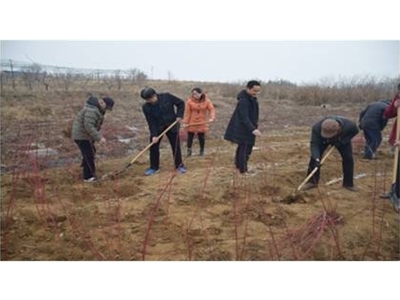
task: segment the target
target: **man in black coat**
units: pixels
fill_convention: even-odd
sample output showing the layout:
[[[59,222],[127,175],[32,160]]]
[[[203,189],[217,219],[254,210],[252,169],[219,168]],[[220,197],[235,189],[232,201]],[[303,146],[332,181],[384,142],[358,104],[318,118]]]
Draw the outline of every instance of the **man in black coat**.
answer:
[[[256,136],[262,135],[258,129],[259,107],[256,96],[260,92],[261,88],[260,82],[252,80],[247,83],[246,89],[240,92],[237,97],[238,101],[223,138],[238,145],[236,150],[235,159],[235,165],[241,174],[248,172],[247,164],[251,154],[255,141]]]
[[[307,184],[302,188],[305,190],[317,187],[320,176],[320,163],[322,155],[329,145],[333,145],[339,152],[342,158],[343,180],[343,187],[351,191],[356,191],[353,180],[354,167],[354,163],[351,140],[359,132],[356,123],[343,117],[337,116],[329,116],[316,123],[312,127],[311,141],[310,144],[311,156],[307,174],[310,174],[317,166],[318,168],[317,172],[312,176]]]
[[[363,130],[366,143],[364,150],[363,158],[368,159],[372,159],[376,158],[377,149],[378,149],[382,141],[382,130],[387,126],[388,119],[384,117],[384,110],[388,107],[390,103],[390,99],[386,99],[369,104],[360,114],[359,119],[359,128]]]
[[[142,106],[142,110],[146,118],[150,132],[150,142],[154,143],[150,148],[150,167],[144,172],[147,176],[155,174],[159,171],[160,157],[160,153],[159,149],[162,136],[159,140],[157,137],[168,127],[177,120],[181,121],[184,114],[185,104],[183,100],[169,93],[157,93],[154,89],[149,87],[142,90],[140,95],[147,102]],[[171,146],[174,159],[174,163],[175,167],[179,173],[186,173],[186,169],[182,161],[179,133],[179,122],[169,130],[166,134]]]

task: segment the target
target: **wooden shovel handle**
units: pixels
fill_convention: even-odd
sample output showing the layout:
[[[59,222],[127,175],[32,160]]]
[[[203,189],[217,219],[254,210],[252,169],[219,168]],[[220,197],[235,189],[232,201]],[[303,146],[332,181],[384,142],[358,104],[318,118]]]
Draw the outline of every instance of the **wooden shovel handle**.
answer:
[[[187,124],[185,127],[185,128],[193,126],[202,125],[207,124],[212,122],[209,121],[204,121],[206,122],[202,122]]]
[[[397,167],[399,159],[399,147],[398,143],[395,150],[394,161],[392,177],[392,184],[394,184],[396,183],[397,171]],[[396,135],[395,142],[399,143],[400,135],[400,118],[399,120],[400,112],[400,106],[398,106],[397,109],[397,118],[396,123],[397,121],[396,131]]]
[[[318,168],[319,167],[315,167],[313,170],[304,180],[299,186],[297,189],[297,191],[300,191],[302,187],[306,184],[313,175],[317,172]],[[326,154],[322,159],[320,162],[320,166],[324,163],[327,158],[332,152],[334,148],[334,146],[330,146],[330,148]]]
[[[129,165],[131,165],[145,152],[155,143],[153,142],[152,142],[149,144],[134,157],[129,163]],[[170,129],[178,123],[178,120],[176,120],[169,126],[158,136],[157,135],[157,139],[159,139],[165,135]]]

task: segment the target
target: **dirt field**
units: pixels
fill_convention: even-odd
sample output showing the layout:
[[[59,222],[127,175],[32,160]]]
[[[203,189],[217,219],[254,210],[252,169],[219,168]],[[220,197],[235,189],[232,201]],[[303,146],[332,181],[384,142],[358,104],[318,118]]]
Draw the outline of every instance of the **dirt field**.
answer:
[[[322,168],[321,181],[318,189],[296,192],[296,189],[306,176],[309,153],[310,126],[324,115],[337,114],[356,120],[361,107],[353,106],[329,108],[298,106],[289,101],[268,100],[260,99],[261,115],[260,128],[264,135],[258,139],[249,163],[252,172],[246,176],[239,175],[233,168],[234,145],[221,138],[229,117],[233,111],[234,101],[220,98],[214,95],[217,111],[217,119],[206,139],[206,154],[203,158],[196,155],[198,144],[194,144],[195,155],[183,160],[189,171],[185,174],[175,174],[172,169],[172,155],[166,140],[162,144],[161,172],[151,177],[142,176],[148,165],[148,153],[144,155],[119,178],[111,178],[95,184],[82,183],[80,178],[79,151],[72,141],[60,137],[61,126],[47,129],[60,131],[45,142],[57,150],[58,156],[24,160],[17,156],[12,169],[8,161],[1,179],[1,198],[2,260],[255,260],[399,260],[399,217],[388,200],[378,197],[390,187],[393,157],[385,140],[392,122],[385,131],[385,139],[377,160],[369,161],[361,159],[363,140],[361,133],[353,139],[355,163],[355,183],[360,191],[350,192],[341,187],[341,158],[336,150]],[[147,130],[139,110],[127,110],[125,105],[115,109],[106,119],[103,130],[109,140],[108,147],[98,147],[98,176],[122,169],[138,151],[146,146]],[[116,140],[116,134],[128,133],[126,125],[135,126],[139,129],[129,147]],[[37,136],[42,136],[45,131],[42,127],[30,127]],[[58,112],[50,112],[48,121],[57,118]],[[9,126],[9,142],[15,127]],[[54,161],[65,161],[59,167]],[[77,98],[75,104],[84,102]],[[69,161],[66,153],[72,154]]]

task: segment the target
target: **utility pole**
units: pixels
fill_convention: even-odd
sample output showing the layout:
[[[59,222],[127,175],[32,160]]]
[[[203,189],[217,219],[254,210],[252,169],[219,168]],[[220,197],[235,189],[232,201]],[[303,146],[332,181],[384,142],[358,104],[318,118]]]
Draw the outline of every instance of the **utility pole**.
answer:
[[[13,88],[15,91],[15,82],[14,77],[13,66],[11,58],[10,60],[10,67],[11,71],[12,83]]]

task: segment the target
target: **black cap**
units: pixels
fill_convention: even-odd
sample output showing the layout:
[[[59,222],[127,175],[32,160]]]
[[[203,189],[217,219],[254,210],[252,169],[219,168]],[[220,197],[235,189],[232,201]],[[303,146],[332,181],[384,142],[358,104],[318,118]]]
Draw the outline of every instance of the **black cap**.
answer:
[[[113,109],[114,104],[114,100],[112,98],[108,97],[104,97],[105,98],[102,98],[103,100],[106,104],[106,109],[111,110]]]

